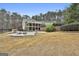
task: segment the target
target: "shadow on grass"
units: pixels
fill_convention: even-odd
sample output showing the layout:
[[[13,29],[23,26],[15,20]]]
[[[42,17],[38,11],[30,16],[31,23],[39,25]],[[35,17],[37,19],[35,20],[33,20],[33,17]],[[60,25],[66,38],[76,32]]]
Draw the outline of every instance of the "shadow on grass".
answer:
[[[0,53],[0,56],[8,56],[8,53]]]
[[[60,31],[58,32],[67,33],[79,33],[79,31]]]

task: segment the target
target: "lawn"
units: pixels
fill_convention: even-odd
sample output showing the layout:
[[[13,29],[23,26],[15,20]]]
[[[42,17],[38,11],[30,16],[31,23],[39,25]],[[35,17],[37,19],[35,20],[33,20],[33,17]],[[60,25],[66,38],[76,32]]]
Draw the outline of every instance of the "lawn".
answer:
[[[46,55],[51,56],[59,56],[63,55],[67,56],[67,55],[69,56],[74,55],[78,55],[79,57],[79,32],[50,32],[48,33],[39,33],[35,36],[31,36],[21,37],[12,37],[10,36],[6,33],[1,33],[0,36],[0,52],[3,53],[7,53],[12,56],[13,55],[17,55],[15,56],[20,55],[18,56],[22,55],[27,56],[29,55],[34,56],[32,55],[36,56],[38,55],[42,56],[40,55],[44,56],[48,56]]]

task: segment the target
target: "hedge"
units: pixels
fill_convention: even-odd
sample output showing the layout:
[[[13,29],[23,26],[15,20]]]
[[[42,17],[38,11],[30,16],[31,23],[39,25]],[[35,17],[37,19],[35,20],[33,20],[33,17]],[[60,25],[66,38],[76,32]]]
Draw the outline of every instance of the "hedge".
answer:
[[[62,25],[60,28],[60,30],[65,31],[79,31],[79,23],[72,23],[70,24]]]
[[[62,23],[53,23],[54,26],[61,26],[65,24]]]

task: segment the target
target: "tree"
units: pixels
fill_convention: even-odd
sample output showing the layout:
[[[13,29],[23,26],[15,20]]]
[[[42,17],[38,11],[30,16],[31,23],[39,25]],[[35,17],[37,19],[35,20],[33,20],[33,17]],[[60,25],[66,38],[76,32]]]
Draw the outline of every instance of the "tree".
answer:
[[[6,13],[7,11],[5,9],[1,9],[0,11]]]
[[[15,12],[13,12],[11,16],[12,29],[21,29],[22,27],[22,19],[21,15],[20,15]]]
[[[61,10],[57,11],[59,12],[49,11],[48,12],[44,14],[40,13],[39,15],[32,16],[32,19],[34,19],[38,21],[48,21],[46,22],[53,21],[51,22],[56,21],[60,21],[62,17],[62,11]],[[56,19],[56,15],[58,18],[59,19]]]
[[[23,15],[23,19],[31,18],[28,16],[28,15]]]
[[[8,23],[9,25],[8,21],[8,17],[9,19],[7,11],[5,9],[1,9],[0,12],[0,29],[8,29]]]
[[[79,22],[79,3],[73,3],[75,4],[71,4],[70,7],[67,8],[64,13],[65,23],[68,23]]]

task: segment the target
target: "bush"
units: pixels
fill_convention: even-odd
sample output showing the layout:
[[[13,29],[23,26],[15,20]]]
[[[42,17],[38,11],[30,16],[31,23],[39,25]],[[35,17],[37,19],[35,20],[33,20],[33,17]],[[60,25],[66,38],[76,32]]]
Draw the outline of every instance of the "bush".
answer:
[[[46,32],[51,32],[55,31],[55,27],[51,24],[47,24],[46,27]]]
[[[61,30],[64,31],[79,31],[79,23],[70,23],[72,24],[67,24],[60,27]]]

